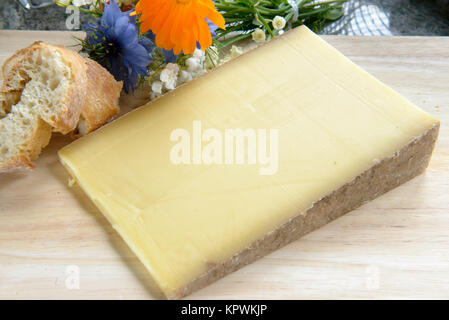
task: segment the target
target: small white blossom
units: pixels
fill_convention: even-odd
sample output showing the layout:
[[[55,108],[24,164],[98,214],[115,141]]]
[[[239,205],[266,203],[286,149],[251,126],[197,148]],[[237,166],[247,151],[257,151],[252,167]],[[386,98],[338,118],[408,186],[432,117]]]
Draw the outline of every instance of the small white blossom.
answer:
[[[266,34],[265,33],[262,29],[258,28],[254,30],[252,34],[252,38],[255,42],[260,43],[265,42],[266,38]]]
[[[226,63],[226,62],[230,61],[230,60],[235,58],[242,54],[243,54],[243,49],[240,47],[233,45],[230,51],[220,62],[220,64]]]
[[[154,81],[152,84],[152,88],[151,86],[152,92],[160,94],[162,93],[163,85],[164,84],[160,81]]]
[[[283,29],[284,28],[286,24],[286,20],[283,17],[279,16],[275,16],[275,17],[272,22],[273,28],[278,31]]]
[[[166,65],[166,67],[161,71],[160,78],[160,79],[164,84],[167,89],[172,90],[176,88],[177,80],[178,76],[179,68],[178,64],[172,63],[170,63]]]
[[[90,5],[95,1],[93,0],[73,0],[72,2],[72,6],[73,5],[78,7],[86,5]]]
[[[230,51],[230,55],[231,59],[234,58],[235,58],[240,55],[243,54],[243,49],[240,47],[233,45]]]
[[[193,79],[192,74],[184,70],[181,70],[180,73],[178,80],[181,83],[185,83],[191,81]]]
[[[197,59],[200,63],[203,63],[205,59],[205,53],[200,49],[196,48],[192,56]]]
[[[194,57],[191,57],[186,60],[187,70],[187,71],[192,73],[200,71],[202,69],[201,62],[198,58]]]

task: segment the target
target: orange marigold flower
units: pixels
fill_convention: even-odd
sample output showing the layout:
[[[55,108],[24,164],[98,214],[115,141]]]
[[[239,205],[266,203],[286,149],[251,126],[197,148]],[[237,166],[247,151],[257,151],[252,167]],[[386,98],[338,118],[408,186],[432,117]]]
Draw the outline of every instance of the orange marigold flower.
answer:
[[[206,18],[219,27],[225,29],[225,21],[223,17],[216,9],[212,0],[140,0],[135,7],[135,14],[141,15],[139,19],[141,32],[144,33],[150,30],[156,35],[155,41],[157,46],[169,50],[173,49],[177,56],[182,50],[184,54],[193,54],[198,41],[203,50],[211,46],[212,42],[211,33]]]

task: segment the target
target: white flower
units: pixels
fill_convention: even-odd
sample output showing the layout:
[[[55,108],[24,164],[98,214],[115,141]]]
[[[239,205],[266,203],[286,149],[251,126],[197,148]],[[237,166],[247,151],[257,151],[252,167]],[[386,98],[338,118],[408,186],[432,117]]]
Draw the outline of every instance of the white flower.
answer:
[[[178,80],[181,83],[185,83],[191,81],[193,79],[192,74],[184,70],[181,70],[180,73]]]
[[[200,49],[196,48],[192,56],[197,59],[200,63],[203,63],[205,59],[205,53]]]
[[[258,28],[254,30],[252,34],[252,38],[255,42],[260,43],[265,42],[266,38],[265,32],[262,29]]]
[[[95,1],[93,0],[73,0],[72,2],[72,6],[73,5],[78,7],[86,5],[90,5]]]
[[[172,90],[176,88],[177,80],[178,76],[179,68],[178,64],[172,63],[170,63],[166,65],[166,67],[161,71],[160,78],[160,79],[164,84],[167,89]]]
[[[152,84],[152,88],[151,86],[152,92],[160,94],[162,93],[163,85],[164,84],[160,81],[154,81]]]
[[[229,53],[222,59],[220,63],[225,63],[237,57],[242,54],[243,54],[243,49],[240,47],[233,45]]]
[[[200,71],[202,69],[201,62],[198,58],[194,57],[191,57],[186,60],[187,70],[187,71],[192,73]]]
[[[240,55],[243,54],[243,49],[240,47],[233,45],[230,51],[230,57],[231,59],[235,58]]]
[[[279,16],[275,16],[275,17],[272,22],[272,24],[275,30],[281,30],[285,27],[286,23],[286,21],[283,17]]]

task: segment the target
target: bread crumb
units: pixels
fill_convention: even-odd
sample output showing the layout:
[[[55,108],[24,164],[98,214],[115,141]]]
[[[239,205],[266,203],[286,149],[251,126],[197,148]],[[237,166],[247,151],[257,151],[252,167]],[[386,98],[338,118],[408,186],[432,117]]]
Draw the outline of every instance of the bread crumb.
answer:
[[[68,185],[71,189],[76,183],[76,178],[75,180],[72,176],[71,179],[70,177],[68,181]]]

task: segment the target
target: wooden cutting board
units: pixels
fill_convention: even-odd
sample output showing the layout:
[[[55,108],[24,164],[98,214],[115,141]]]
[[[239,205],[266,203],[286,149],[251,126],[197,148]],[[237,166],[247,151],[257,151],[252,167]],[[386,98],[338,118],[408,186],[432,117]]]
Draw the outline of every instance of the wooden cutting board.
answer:
[[[323,37],[362,67],[441,120],[442,124],[439,140],[430,166],[426,173],[301,239],[230,275],[189,297],[203,299],[267,299],[432,298],[449,298],[449,125],[449,38],[404,37]],[[58,149],[70,142],[69,138],[56,134],[51,143],[45,150],[33,172],[0,175],[0,298],[89,299],[149,299],[162,297],[143,266],[105,219],[78,187],[68,188],[68,176],[55,155]],[[38,32],[0,31],[0,63],[16,50],[38,40],[56,44],[72,45],[74,41],[68,32]],[[133,100],[128,97],[121,102],[126,109]]]

